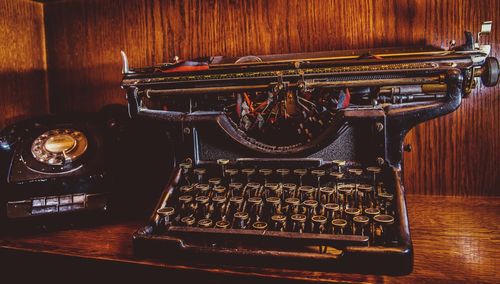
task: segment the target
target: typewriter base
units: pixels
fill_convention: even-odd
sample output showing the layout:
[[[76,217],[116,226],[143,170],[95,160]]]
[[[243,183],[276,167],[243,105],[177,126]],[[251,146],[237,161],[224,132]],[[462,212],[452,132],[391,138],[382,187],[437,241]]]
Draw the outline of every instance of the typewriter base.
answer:
[[[396,225],[400,239],[399,245],[394,247],[366,246],[345,246],[336,254],[329,253],[309,252],[289,250],[273,250],[273,243],[266,243],[267,246],[244,247],[219,247],[214,243],[207,242],[203,245],[192,244],[187,240],[180,237],[163,234],[154,234],[153,226],[149,225],[136,231],[133,236],[134,250],[135,254],[142,257],[155,257],[183,263],[208,263],[231,264],[267,267],[275,267],[299,269],[309,269],[321,271],[333,271],[395,275],[405,275],[411,273],[413,268],[413,252],[409,230],[404,191],[399,170],[392,169],[395,182],[394,196],[397,213],[399,219]],[[284,241],[282,237],[276,240],[276,243]],[[204,241],[210,236],[203,236]],[[175,179],[175,172],[171,181]]]

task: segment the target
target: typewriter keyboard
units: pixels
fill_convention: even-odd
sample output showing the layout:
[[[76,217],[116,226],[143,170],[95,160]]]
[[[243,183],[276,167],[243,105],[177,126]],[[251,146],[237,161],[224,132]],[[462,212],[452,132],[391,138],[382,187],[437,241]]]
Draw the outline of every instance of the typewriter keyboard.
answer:
[[[354,162],[334,161],[318,166],[309,167],[283,163],[279,165],[250,166],[246,164],[231,163],[229,160],[221,159],[215,164],[194,167],[191,163],[181,163],[178,181],[163,204],[157,211],[156,230],[187,234],[204,233],[231,234],[280,237],[298,240],[309,240],[311,244],[323,245],[335,240],[348,244],[375,245],[389,246],[397,243],[397,234],[393,231],[396,218],[391,183],[384,183],[384,172],[379,166],[363,166]]]

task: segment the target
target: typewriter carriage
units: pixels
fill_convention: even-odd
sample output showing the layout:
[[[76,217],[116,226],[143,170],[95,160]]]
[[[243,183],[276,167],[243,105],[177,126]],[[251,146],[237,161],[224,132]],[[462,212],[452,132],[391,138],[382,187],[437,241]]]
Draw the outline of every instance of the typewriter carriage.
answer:
[[[208,65],[208,70],[176,71],[179,62],[131,70],[124,54],[124,79],[122,85],[126,90],[131,116],[144,116],[168,122],[176,139],[183,144],[176,149],[178,161],[190,161],[194,167],[216,168],[215,160],[226,157],[234,161],[229,165],[241,168],[246,165],[276,169],[281,167],[332,168],[331,161],[338,159],[352,161],[365,165],[375,165],[382,168],[383,180],[393,195],[397,244],[387,246],[369,245],[367,239],[359,236],[340,236],[309,233],[295,236],[286,232],[259,231],[209,228],[186,228],[174,225],[162,232],[157,230],[161,217],[156,213],[157,209],[173,205],[181,183],[181,167],[175,170],[147,226],[138,230],[134,236],[136,253],[164,257],[175,251],[175,259],[193,260],[200,255],[206,260],[255,265],[284,265],[290,267],[395,274],[411,273],[413,258],[401,171],[404,135],[413,127],[422,122],[454,111],[477,84],[479,77],[485,86],[497,85],[499,75],[497,59],[488,56],[491,47],[478,44],[480,35],[487,34],[490,29],[486,23],[474,44],[471,33],[466,33],[466,44],[446,50],[432,48],[371,50],[263,56],[244,62],[234,58],[215,57],[203,62]],[[341,92],[351,91],[351,103],[327,110],[333,113],[327,126],[321,127],[307,139],[289,144],[274,140],[274,144],[246,132],[226,106],[236,103],[242,105],[244,94],[252,92],[268,98],[268,104],[274,100],[280,102],[287,113],[286,98],[290,90],[296,97],[305,96],[307,90],[312,90],[313,95],[321,96],[321,90],[326,90],[326,98],[335,102],[334,106],[339,106]],[[338,249],[337,254],[307,251],[311,244],[332,246]],[[290,135],[269,131],[266,135],[275,135],[286,140]],[[217,101],[219,95],[233,100]],[[303,120],[311,119],[304,114]]]

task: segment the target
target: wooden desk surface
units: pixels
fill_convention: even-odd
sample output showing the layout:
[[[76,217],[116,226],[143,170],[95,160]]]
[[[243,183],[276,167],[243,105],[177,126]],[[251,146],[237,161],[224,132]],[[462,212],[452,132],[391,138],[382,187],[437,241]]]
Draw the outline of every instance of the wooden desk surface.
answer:
[[[414,273],[401,277],[373,275],[348,274],[280,269],[225,266],[213,267],[196,265],[191,266],[167,263],[160,261],[135,257],[133,253],[131,235],[142,223],[137,221],[132,221],[81,229],[71,229],[62,231],[41,233],[34,235],[14,236],[6,235],[0,236],[0,264],[9,263],[13,270],[15,265],[35,267],[56,263],[62,270],[74,269],[77,273],[83,271],[88,272],[97,267],[103,270],[122,271],[147,275],[160,275],[165,279],[182,277],[187,280],[200,279],[205,283],[219,282],[254,282],[258,280],[329,282],[483,282],[500,283],[500,276],[498,272],[500,261],[500,197],[450,197],[410,195],[407,199],[415,257]]]

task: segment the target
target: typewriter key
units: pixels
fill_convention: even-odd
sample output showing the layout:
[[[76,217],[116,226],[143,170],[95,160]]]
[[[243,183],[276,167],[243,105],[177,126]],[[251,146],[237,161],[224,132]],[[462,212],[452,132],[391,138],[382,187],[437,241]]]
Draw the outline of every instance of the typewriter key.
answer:
[[[194,225],[195,221],[195,218],[190,216],[182,217],[180,221],[183,226],[190,226]]]
[[[247,222],[249,218],[249,214],[246,212],[236,212],[234,215],[233,223],[232,227],[236,229],[245,229],[247,225]]]
[[[226,174],[227,177],[228,175],[230,179],[230,183],[236,182],[235,181],[235,177],[238,173],[238,169],[236,169],[230,168],[232,169],[227,169],[225,170]]]
[[[229,196],[243,196],[243,184],[241,183],[230,183],[229,186]]]
[[[297,198],[288,198],[285,200],[285,204],[286,208],[284,211],[287,216],[289,216],[300,213],[299,212],[299,210],[300,200]]]
[[[281,183],[284,184],[286,179],[286,176],[289,175],[290,171],[289,169],[277,169],[276,172],[278,174],[281,176]]]
[[[299,196],[300,200],[303,202],[306,200],[314,200],[315,198],[314,199],[315,188],[311,186],[301,186],[298,188]]]
[[[295,214],[291,216],[292,224],[292,232],[296,232],[303,233],[305,229],[305,223],[307,218],[305,215],[301,214]]]
[[[224,186],[219,185],[214,187],[213,188],[213,196],[226,196],[226,187]]]
[[[316,215],[316,209],[318,205],[318,202],[315,200],[307,200],[303,202],[303,206],[304,210],[303,211],[309,220],[312,216]]]
[[[383,215],[378,215],[374,216],[374,244],[381,245],[389,243],[396,238],[393,231],[394,217],[386,214],[381,214]]]
[[[281,214],[276,214],[278,215],[274,215],[271,217],[272,225],[272,229],[276,231],[285,231],[286,229],[286,220],[287,220],[286,216]]]
[[[270,169],[260,169],[259,172],[264,178],[264,183],[268,183],[269,182],[269,178],[272,173],[272,170]]]
[[[260,193],[260,187],[261,187],[260,183],[253,182],[249,182],[245,187],[245,196],[250,197],[255,197],[259,195]]]
[[[369,224],[370,237],[371,237],[370,241],[373,242],[374,238],[374,218],[375,216],[380,214],[380,213],[379,209],[375,208],[366,208],[364,212],[369,219],[370,219]]]
[[[210,178],[209,180],[209,184],[212,188],[216,186],[221,184],[221,179],[219,178]]]
[[[280,188],[279,184],[275,183],[267,183],[265,184],[264,185],[264,191],[263,196],[264,198],[271,197],[279,197],[281,194]]]
[[[311,173],[315,178],[316,176],[317,181],[317,185],[316,194],[318,194],[321,188],[321,176],[322,178],[325,174],[325,172],[326,171],[317,169],[318,170],[312,170]]]
[[[288,198],[295,197],[296,189],[297,189],[297,185],[292,183],[286,183],[282,185],[283,190],[282,199],[285,200]]]
[[[248,210],[247,211],[250,215],[252,219],[256,220],[260,220],[262,211],[262,198],[260,197],[249,197],[247,201]]]
[[[229,204],[227,205],[226,212],[226,217],[228,220],[232,220],[235,213],[242,210],[244,199],[243,197],[239,196],[234,196],[229,199]]]
[[[358,186],[358,200],[359,204],[358,205],[359,208],[363,208],[372,207],[372,204],[370,196],[372,192],[372,186],[368,184],[361,184],[359,185]]]
[[[325,216],[319,215],[314,215],[316,216],[312,216],[311,221],[312,219],[311,226],[312,224],[311,231],[313,233],[320,233],[318,234],[324,233],[325,229],[325,225],[327,221],[327,219]]]
[[[333,202],[334,188],[328,187],[322,187],[320,190],[319,201],[321,204],[325,204]]]
[[[331,162],[337,166],[337,171],[338,173],[342,173],[342,167],[346,165],[346,161],[340,160],[335,160]]]
[[[342,207],[343,211],[347,208],[352,207],[352,196],[354,192],[354,185],[350,184],[343,184],[345,185],[340,185],[338,186],[339,202]]]
[[[332,233],[336,235],[343,235],[346,227],[347,225],[347,221],[343,219],[335,219],[331,221],[332,227]]]
[[[380,211],[384,214],[393,214],[392,205],[393,195],[389,193],[385,192],[382,192],[378,194],[379,199]]]
[[[305,169],[296,169],[292,172],[294,172],[294,174],[298,176],[299,180],[299,186],[302,186],[303,184],[303,177],[307,174],[307,170]]]
[[[212,227],[213,223],[214,222],[210,219],[202,219],[198,221],[198,226],[202,228],[208,228]]]
[[[345,212],[345,217],[348,223],[348,229],[349,229],[351,233],[355,231],[354,228],[354,223],[353,218],[361,214],[361,210],[359,208],[351,207],[353,208],[349,208],[345,209],[344,214]]]
[[[180,163],[179,166],[181,169],[181,174],[182,178],[187,185],[191,184],[190,176],[189,171],[192,167],[192,163],[186,162],[182,162],[184,163]]]
[[[245,174],[246,178],[246,183],[249,183],[251,181],[250,176],[251,176],[255,173],[255,169],[251,168],[246,168],[241,170],[242,173]]]
[[[377,192],[376,191],[376,187],[377,177],[380,172],[381,172],[381,168],[377,167],[369,167],[368,166],[367,171],[372,174],[373,178],[373,183],[372,181],[373,189],[373,195],[374,199],[372,200],[376,200],[377,196],[376,197]]]
[[[184,185],[179,188],[180,193],[183,195],[194,195],[195,187],[191,185]]]
[[[340,212],[340,207],[338,204],[334,203],[328,203],[323,206],[324,211],[324,215],[328,218],[326,219],[330,220],[330,221],[339,217],[340,217],[339,210]]]
[[[268,197],[266,200],[268,207],[266,211],[270,214],[267,216],[272,216],[277,214],[281,214],[281,199],[278,197]]]
[[[228,163],[229,165],[229,160],[227,159],[219,159],[218,158],[217,163],[221,168],[222,177],[225,177],[225,168]]]
[[[224,220],[221,220],[216,222],[215,227],[221,229],[226,229],[230,227],[230,223]]]
[[[199,196],[207,196],[210,188],[208,184],[199,184],[194,187],[196,192],[196,195]]]
[[[209,216],[209,197],[205,196],[199,196],[195,198],[196,205],[195,210],[195,214],[197,219],[201,219],[205,218]]]
[[[353,234],[358,235],[367,236],[369,232],[369,218],[365,216],[361,215],[357,216],[356,215],[353,219],[354,223],[354,230]]]
[[[181,218],[192,214],[191,207],[191,203],[193,199],[193,197],[189,195],[183,195],[178,198],[178,200],[180,205],[179,212]]]
[[[252,226],[253,229],[260,230],[266,230],[268,225],[264,222],[258,221],[259,222],[255,222]]]
[[[206,169],[204,168],[196,168],[192,171],[196,174],[198,181],[199,185],[200,184],[204,182],[204,176],[206,173]]]
[[[215,220],[220,220],[225,218],[226,200],[227,200],[225,196],[216,196],[212,198],[213,206],[213,211],[211,215],[214,217],[211,217]]]
[[[171,216],[174,215],[175,211],[176,210],[172,207],[165,207],[158,209],[156,213],[159,215],[158,227],[163,227],[161,228],[167,227],[171,225]]]

